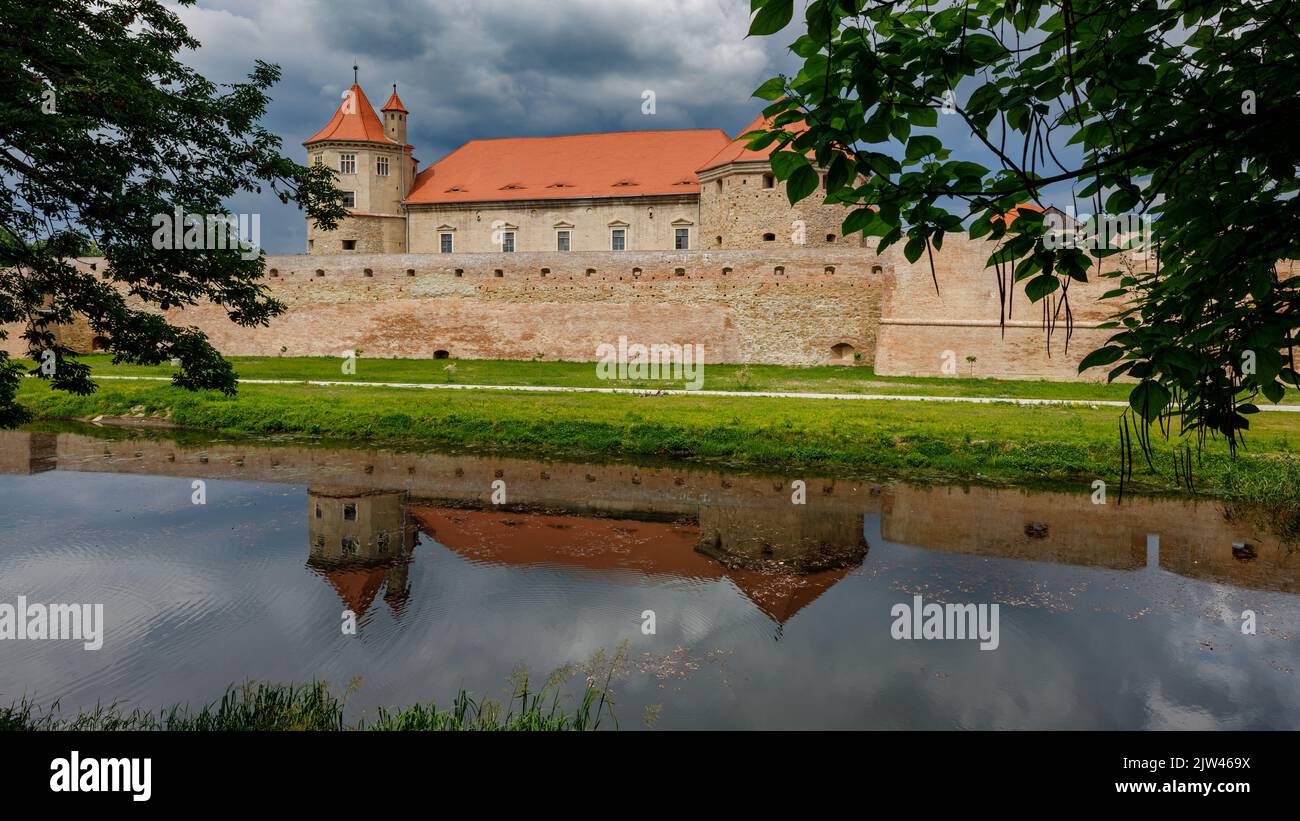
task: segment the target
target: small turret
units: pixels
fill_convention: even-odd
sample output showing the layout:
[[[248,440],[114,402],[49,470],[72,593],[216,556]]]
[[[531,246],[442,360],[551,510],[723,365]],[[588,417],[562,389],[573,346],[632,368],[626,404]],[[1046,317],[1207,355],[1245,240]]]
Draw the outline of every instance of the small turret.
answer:
[[[392,94],[381,110],[384,115],[384,123],[385,133],[388,138],[403,146],[407,145],[407,118],[409,114],[397,94],[397,86],[394,82]]]

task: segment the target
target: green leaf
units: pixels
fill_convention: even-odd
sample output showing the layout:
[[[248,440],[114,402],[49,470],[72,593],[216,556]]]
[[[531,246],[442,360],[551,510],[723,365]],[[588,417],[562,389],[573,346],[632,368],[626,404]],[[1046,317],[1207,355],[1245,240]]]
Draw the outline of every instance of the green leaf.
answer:
[[[849,235],[862,230],[872,223],[876,216],[875,212],[866,206],[852,211],[842,224],[841,231],[843,235]]]
[[[800,168],[808,167],[808,160],[803,154],[792,151],[781,150],[774,152],[770,155],[770,163],[774,174],[778,179],[787,180]]]
[[[1143,419],[1147,422],[1153,422],[1168,405],[1171,399],[1171,394],[1164,386],[1150,379],[1144,379],[1130,392],[1129,403],[1131,408]]]
[[[911,137],[907,144],[905,158],[910,161],[918,159],[924,156],[937,153],[942,148],[942,144],[938,138],[928,135],[918,135]]]
[[[1060,281],[1054,276],[1050,274],[1041,274],[1026,283],[1025,290],[1031,302],[1037,302],[1060,288]]]
[[[904,247],[904,254],[909,263],[915,263],[925,251],[926,247],[926,238],[922,235],[911,237]]]
[[[816,171],[806,163],[797,168],[789,178],[786,187],[789,202],[793,205],[809,195],[819,187],[820,179]]]
[[[752,96],[766,100],[775,100],[782,96],[785,92],[785,77],[778,76],[770,79],[765,82],[754,92]]]
[[[1079,373],[1091,368],[1112,364],[1124,356],[1124,349],[1116,346],[1106,346],[1090,353],[1081,361],[1078,367]]]
[[[760,36],[774,34],[787,26],[793,18],[793,0],[767,0],[755,16],[752,22],[748,33],[752,36]]]
[[[998,40],[986,34],[974,33],[966,36],[964,47],[965,54],[981,63],[991,63],[1007,52]]]
[[[912,107],[907,110],[907,116],[909,121],[912,125],[924,127],[937,127],[938,123],[938,114],[937,109],[929,107]]]

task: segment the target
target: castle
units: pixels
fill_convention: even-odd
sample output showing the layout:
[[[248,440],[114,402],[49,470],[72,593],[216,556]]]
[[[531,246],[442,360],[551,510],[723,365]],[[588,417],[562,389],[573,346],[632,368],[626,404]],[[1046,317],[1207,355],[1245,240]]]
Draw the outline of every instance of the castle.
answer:
[[[1100,369],[1078,374],[1077,363],[1114,333],[1102,326],[1120,306],[1103,298],[1105,283],[1077,283],[1069,290],[1074,336],[1043,329],[1043,306],[1018,297],[1005,317],[987,243],[950,234],[931,261],[907,262],[896,245],[879,255],[861,238],[840,235],[847,209],[814,194],[792,207],[765,151],[753,151],[741,136],[764,125],[760,117],[731,138],[720,130],[651,131],[470,141],[421,171],[407,136],[409,112],[394,89],[378,113],[355,82],[325,126],[304,142],[309,163],[334,168],[350,214],[328,233],[308,224],[306,254],[266,255],[264,286],[287,310],[262,328],[233,325],[221,306],[206,303],[168,308],[168,321],[201,329],[219,351],[230,356],[339,356],[362,349],[367,357],[597,361],[602,344],[687,345],[702,347],[705,363],[872,366],[879,375],[1103,380]],[[60,328],[60,343],[74,350],[109,350],[113,344],[83,323]],[[19,326],[0,345],[25,355]],[[84,260],[82,267],[102,273],[103,260]]]
[[[639,131],[565,136],[472,140],[420,172],[407,136],[409,113],[395,89],[378,114],[359,85],[354,83],[329,122],[305,142],[309,163],[335,169],[350,215],[336,231],[324,232],[309,223],[308,254],[660,251],[842,245],[843,208],[808,198],[796,208],[789,205],[783,184],[773,176],[768,158],[775,145],[756,152],[739,136],[733,140],[720,130]],[[740,135],[764,126],[759,116]]]

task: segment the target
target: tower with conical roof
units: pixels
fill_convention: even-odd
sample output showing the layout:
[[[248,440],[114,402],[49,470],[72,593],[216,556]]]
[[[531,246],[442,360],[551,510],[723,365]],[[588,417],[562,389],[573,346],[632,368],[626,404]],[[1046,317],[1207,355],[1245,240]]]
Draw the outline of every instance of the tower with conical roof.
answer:
[[[337,185],[346,195],[345,204],[351,214],[333,231],[323,231],[308,221],[308,254],[401,253],[406,252],[406,216],[403,201],[414,177],[415,160],[411,155],[412,148],[406,141],[408,113],[394,91],[384,109],[383,121],[353,76],[355,81],[345,93],[332,118],[321,130],[304,142],[310,165],[326,165],[336,171]]]

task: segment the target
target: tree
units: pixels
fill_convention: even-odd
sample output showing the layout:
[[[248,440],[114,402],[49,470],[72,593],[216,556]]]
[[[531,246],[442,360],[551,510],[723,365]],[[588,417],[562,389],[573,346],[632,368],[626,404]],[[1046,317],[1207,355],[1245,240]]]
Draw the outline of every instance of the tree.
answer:
[[[50,379],[54,388],[85,394],[94,391],[88,368],[57,342],[56,327],[83,316],[96,334],[108,338],[116,361],[148,365],[179,359],[173,383],[182,388],[235,391],[235,374],[198,329],[171,326],[161,312],[206,301],[223,306],[231,320],[243,326],[262,325],[284,309],[259,282],[265,267],[259,248],[231,243],[226,202],[239,192],[260,192],[265,183],[285,202],[293,201],[328,231],[346,214],[328,168],[302,166],[280,155],[280,140],[258,124],[268,105],[265,91],[279,79],[278,67],[257,61],[246,82],[217,86],[177,60],[178,51],[199,47],[174,12],[155,0],[0,0],[0,214],[0,324],[19,324],[31,354],[53,362],[31,373]],[[0,351],[0,426],[11,426],[27,418],[14,396],[25,367]],[[97,250],[106,263],[97,273],[77,268],[75,258]],[[179,215],[185,241],[172,243],[168,228]]]
[[[806,29],[790,46],[803,63],[796,77],[773,77],[754,93],[767,101],[772,128],[751,134],[752,147],[776,145],[771,164],[795,203],[818,188],[811,160],[828,171],[827,200],[850,207],[842,232],[879,236],[878,251],[900,242],[912,263],[942,247],[945,235],[961,231],[992,242],[989,260],[1005,300],[1020,282],[1030,301],[1046,301],[1045,322],[1070,324],[1069,285],[1088,281],[1090,270],[1112,280],[1107,296],[1124,299],[1107,345],[1085,357],[1079,369],[1112,366],[1108,378],[1135,377],[1123,428],[1131,416],[1148,459],[1151,424],[1202,443],[1207,435],[1223,435],[1235,451],[1259,395],[1278,403],[1289,387],[1300,387],[1292,354],[1299,325],[1297,280],[1279,276],[1279,262],[1298,258],[1297,128],[1300,118],[1300,13],[1294,0],[1129,0],[972,0],[938,3],[921,0],[812,0],[805,8]],[[1044,204],[1044,189],[1065,184],[1097,214],[1149,216],[1152,230],[1139,241],[1158,261],[1150,274],[1115,268],[1117,247],[1073,248],[1037,214],[1022,209],[1014,220],[1003,219],[1020,203]],[[958,156],[933,133],[945,113],[997,160],[993,170]],[[753,0],[752,35],[774,35],[793,20],[794,0]]]

